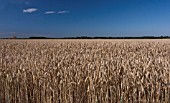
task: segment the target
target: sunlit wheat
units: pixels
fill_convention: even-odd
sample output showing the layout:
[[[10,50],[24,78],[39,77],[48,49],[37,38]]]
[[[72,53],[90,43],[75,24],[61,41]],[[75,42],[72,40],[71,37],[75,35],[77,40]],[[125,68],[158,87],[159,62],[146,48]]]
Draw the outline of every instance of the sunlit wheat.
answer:
[[[170,40],[38,40],[40,41],[32,40],[1,40],[0,43],[0,103],[135,103],[139,102],[146,103],[170,103]]]

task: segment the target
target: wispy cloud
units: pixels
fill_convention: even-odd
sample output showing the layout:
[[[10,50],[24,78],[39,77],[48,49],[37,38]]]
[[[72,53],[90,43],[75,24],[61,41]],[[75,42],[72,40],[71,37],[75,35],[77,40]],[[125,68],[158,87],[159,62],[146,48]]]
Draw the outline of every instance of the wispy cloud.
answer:
[[[0,4],[0,10],[3,10],[6,6],[8,4],[4,3],[6,4]]]
[[[27,1],[25,1],[24,4],[27,5],[31,5],[31,3]]]
[[[57,12],[53,11],[48,11],[43,14],[55,14]]]
[[[29,6],[31,5],[31,1],[29,0],[7,0],[9,3],[13,4],[24,5],[22,4]]]
[[[69,11],[59,11],[56,13],[61,14],[69,13]]]
[[[24,8],[23,13],[32,13],[37,11],[39,9],[33,8],[27,8],[29,9],[25,9]]]
[[[42,37],[49,37],[52,35],[50,34],[46,35],[48,34],[36,33],[29,33],[15,32],[0,32],[0,38],[10,38],[15,36],[19,38],[25,38],[37,36],[38,37],[44,36]]]
[[[0,32],[0,38],[9,38],[14,37],[14,36],[23,38],[24,37],[29,37],[33,35],[31,34],[24,33],[12,32]]]

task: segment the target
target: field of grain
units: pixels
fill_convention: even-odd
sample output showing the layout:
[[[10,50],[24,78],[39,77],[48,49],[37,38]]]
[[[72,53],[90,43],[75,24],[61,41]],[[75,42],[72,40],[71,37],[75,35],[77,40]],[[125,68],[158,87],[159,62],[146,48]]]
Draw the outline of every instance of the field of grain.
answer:
[[[170,101],[170,40],[0,40],[0,103],[169,103]]]

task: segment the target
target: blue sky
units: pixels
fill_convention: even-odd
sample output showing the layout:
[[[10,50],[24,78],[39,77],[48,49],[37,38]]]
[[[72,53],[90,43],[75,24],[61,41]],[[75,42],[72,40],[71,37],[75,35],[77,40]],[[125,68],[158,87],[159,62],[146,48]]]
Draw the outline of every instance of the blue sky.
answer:
[[[54,37],[63,37],[86,36],[145,36],[159,36],[163,35],[170,36],[170,0],[1,0],[0,7],[0,37],[9,37],[15,35],[19,37],[39,36]]]

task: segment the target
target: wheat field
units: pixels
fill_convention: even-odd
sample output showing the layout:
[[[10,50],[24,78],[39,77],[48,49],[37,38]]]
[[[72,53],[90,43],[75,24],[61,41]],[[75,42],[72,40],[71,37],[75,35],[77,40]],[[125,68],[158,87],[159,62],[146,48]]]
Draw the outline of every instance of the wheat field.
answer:
[[[170,103],[170,40],[0,40],[0,103]]]

